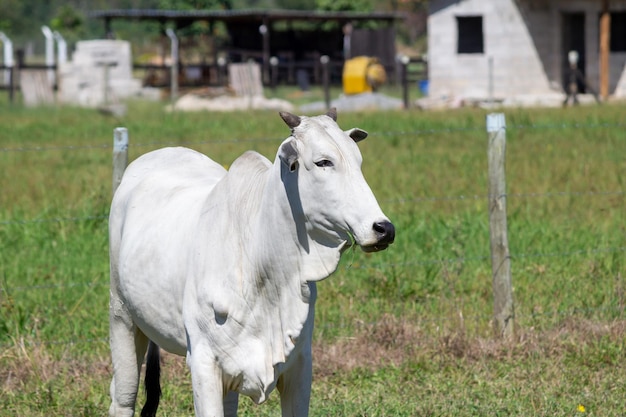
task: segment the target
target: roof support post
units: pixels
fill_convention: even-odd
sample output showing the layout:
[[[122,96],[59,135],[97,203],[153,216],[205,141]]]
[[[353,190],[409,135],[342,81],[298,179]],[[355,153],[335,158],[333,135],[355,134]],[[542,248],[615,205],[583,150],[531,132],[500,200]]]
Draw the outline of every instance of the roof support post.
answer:
[[[609,8],[609,0],[602,0],[602,10],[600,22],[600,91],[600,95],[604,101],[607,99],[609,94],[609,77],[610,65],[609,61],[610,57],[610,28],[611,22]]]

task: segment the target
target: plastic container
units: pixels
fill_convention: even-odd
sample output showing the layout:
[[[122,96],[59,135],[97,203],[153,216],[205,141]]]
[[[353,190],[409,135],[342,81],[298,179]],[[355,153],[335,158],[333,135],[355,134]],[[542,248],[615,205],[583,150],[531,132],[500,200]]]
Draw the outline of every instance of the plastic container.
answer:
[[[365,56],[360,56],[347,60],[344,65],[342,78],[343,84],[343,91],[345,95],[356,94],[360,94],[366,92],[371,92],[372,88],[369,84],[367,79],[368,67],[378,61],[374,58]]]

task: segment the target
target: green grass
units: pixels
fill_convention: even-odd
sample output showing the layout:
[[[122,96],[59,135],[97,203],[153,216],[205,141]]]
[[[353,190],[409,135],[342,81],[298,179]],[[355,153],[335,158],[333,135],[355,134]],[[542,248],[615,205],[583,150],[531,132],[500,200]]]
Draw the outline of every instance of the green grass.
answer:
[[[511,343],[493,339],[491,321],[492,302],[487,197],[485,111],[474,109],[440,112],[339,113],[340,126],[359,126],[371,134],[360,146],[364,157],[363,171],[381,205],[397,227],[397,242],[385,252],[370,254],[348,250],[336,274],[319,284],[315,338],[315,370],[311,415],[380,416],[523,416],[624,415],[626,319],[625,220],[626,134],[623,104],[566,109],[506,110],[508,219],[516,315],[516,338]],[[104,415],[108,409],[110,370],[107,341],[108,277],[107,213],[110,200],[112,132],[118,125],[129,128],[131,160],[160,146],[185,144],[209,155],[226,166],[246,149],[254,149],[271,158],[289,131],[274,112],[166,114],[159,104],[131,102],[127,117],[117,120],[87,109],[65,108],[26,109],[0,101],[0,350],[0,416]],[[166,355],[161,416],[192,414],[191,386],[184,359]],[[278,395],[272,395],[267,405],[257,406],[242,398],[241,415],[278,415]]]

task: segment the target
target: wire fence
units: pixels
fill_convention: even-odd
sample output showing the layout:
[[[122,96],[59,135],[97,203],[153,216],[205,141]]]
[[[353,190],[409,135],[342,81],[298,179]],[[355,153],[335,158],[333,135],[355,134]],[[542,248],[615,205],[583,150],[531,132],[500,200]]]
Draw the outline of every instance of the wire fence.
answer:
[[[616,196],[625,196],[626,192],[622,191],[601,191],[575,192],[561,191],[559,192],[533,193],[507,193],[494,197],[511,199],[520,198],[543,198],[566,197],[593,197]],[[0,225],[22,224],[21,225],[48,223],[75,222],[79,222],[108,219],[109,215],[107,212],[102,214],[98,214],[83,216],[60,217],[25,219],[18,219],[4,220],[0,221]],[[407,204],[419,202],[442,202],[458,200],[458,201],[475,200],[486,201],[490,196],[487,194],[483,195],[462,195],[440,196],[434,197],[420,196],[405,198],[399,198],[380,200],[384,203],[391,204]]]
[[[551,130],[574,129],[597,129],[604,128],[613,129],[626,128],[626,123],[616,122],[590,122],[588,123],[567,123],[519,124],[507,125],[507,132],[513,132],[517,130]],[[174,145],[197,146],[211,144],[227,144],[265,142],[278,142],[276,137],[265,137],[263,138],[229,138],[195,141],[178,141],[174,143],[170,141],[142,142],[132,143],[132,147],[141,148],[157,146],[170,146]],[[46,146],[24,144],[21,146],[0,148],[0,152],[34,152],[57,151],[80,151],[88,149],[97,150],[112,150],[113,144],[73,144]],[[437,135],[449,133],[464,133],[475,132],[484,133],[484,126],[449,128],[448,127],[408,130],[394,130],[379,132],[371,132],[369,136],[408,136]]]
[[[463,264],[473,262],[488,262],[492,259],[487,247],[485,253],[477,256],[456,256],[452,253],[448,256],[439,258],[406,260],[402,262],[380,263],[366,266],[356,265],[341,265],[340,268],[369,269],[403,268],[421,265]],[[510,254],[510,259],[519,260],[539,258],[590,257],[609,254],[623,254],[626,250],[626,245],[600,245],[596,247],[583,248],[551,252],[515,252]],[[507,193],[496,197],[509,199],[574,198],[583,200],[587,198],[624,197],[626,192],[620,189],[586,191],[563,191],[559,190],[543,192]],[[89,282],[71,281],[59,283],[8,286],[7,282],[14,281],[4,276],[4,284],[0,286],[0,302],[4,296],[34,291],[57,291],[78,287],[91,288],[108,287],[108,282]],[[102,221],[101,227],[107,226],[108,213],[96,213],[82,216],[65,216],[45,218],[30,218],[0,220],[0,226],[33,227],[46,223],[77,223],[95,221]],[[0,153],[69,152],[89,150],[112,151],[113,145],[94,144],[90,145],[74,144],[46,146],[24,144],[17,147],[0,147]],[[434,196],[423,195],[393,198],[380,201],[384,206],[431,202],[470,201],[489,201],[489,194],[445,195]],[[626,129],[626,123],[552,123],[550,124],[520,124],[507,126],[507,131],[535,129]],[[77,345],[106,343],[109,338],[95,338],[91,337],[66,340],[14,340],[10,343],[0,344],[1,349],[16,345],[42,346],[65,345],[72,346]],[[405,136],[436,135],[454,132],[461,133],[470,133],[485,132],[484,127],[475,127],[452,129],[447,128],[404,131],[373,132],[370,136]],[[609,306],[555,310],[539,313],[529,312],[530,319],[540,316],[566,316],[579,313],[608,311],[621,314],[625,313],[624,304],[609,305]],[[204,141],[178,142],[174,145],[197,146],[211,144],[222,144],[268,142],[275,142],[277,138],[267,138],[245,139],[240,138]],[[169,142],[148,142],[144,143],[132,143],[132,147],[143,148],[173,145]],[[491,320],[489,315],[477,317],[465,317],[464,320]],[[337,326],[337,324],[320,323],[318,327]],[[437,320],[448,320],[442,317]]]

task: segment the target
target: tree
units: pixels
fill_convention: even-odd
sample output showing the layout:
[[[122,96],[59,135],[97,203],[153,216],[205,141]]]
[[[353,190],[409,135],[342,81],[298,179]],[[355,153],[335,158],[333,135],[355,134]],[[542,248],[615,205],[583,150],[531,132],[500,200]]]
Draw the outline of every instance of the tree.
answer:
[[[373,5],[372,0],[316,0],[317,9],[324,11],[343,11],[364,12],[368,12],[373,10]]]
[[[277,7],[281,9],[294,10],[316,10],[316,0],[276,0],[275,2]]]
[[[51,25],[52,29],[69,31],[74,32],[78,32],[81,28],[83,24],[84,19],[81,13],[75,9],[70,5],[62,5],[58,10],[55,16],[51,21]]]
[[[159,8],[166,10],[191,10],[214,9],[224,9],[228,10],[232,9],[232,0],[159,0]]]

